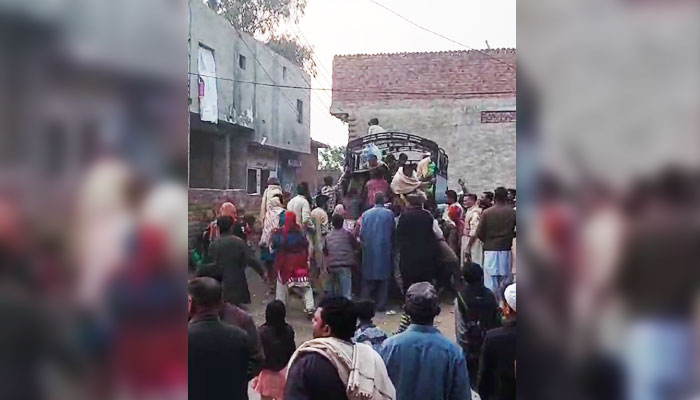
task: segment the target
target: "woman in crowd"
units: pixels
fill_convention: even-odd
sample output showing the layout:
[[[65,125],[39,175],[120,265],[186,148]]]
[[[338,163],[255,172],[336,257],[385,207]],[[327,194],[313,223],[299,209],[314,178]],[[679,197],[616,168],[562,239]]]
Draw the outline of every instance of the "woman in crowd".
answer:
[[[286,366],[296,348],[294,329],[285,321],[286,311],[285,304],[278,300],[274,300],[266,306],[265,322],[259,329],[260,339],[265,357],[260,374],[253,382],[253,387],[261,396],[261,400],[282,400],[286,381]]]
[[[266,211],[261,222],[262,226],[262,231],[259,244],[261,251],[261,259],[269,276],[274,276],[274,266],[275,256],[270,247],[272,243],[272,235],[274,231],[280,227],[280,217],[284,212],[283,203],[283,197],[282,193],[273,195],[268,201]],[[270,293],[274,293],[274,282],[271,282],[271,286]]]
[[[284,224],[282,228],[275,231],[272,236],[272,249],[276,252],[274,264],[277,276],[276,291],[276,299],[286,304],[289,287],[298,287],[302,289],[306,315],[312,316],[314,311],[314,299],[310,283],[308,266],[309,252],[309,247],[306,236],[296,221],[296,215],[290,211],[284,213]]]

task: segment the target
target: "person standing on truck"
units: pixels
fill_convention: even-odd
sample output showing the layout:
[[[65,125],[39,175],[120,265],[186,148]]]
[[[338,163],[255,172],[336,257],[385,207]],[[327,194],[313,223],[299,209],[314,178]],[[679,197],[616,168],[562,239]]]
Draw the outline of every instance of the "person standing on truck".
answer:
[[[368,131],[368,135],[380,133],[386,133],[387,131],[379,125],[379,122],[377,118],[373,118],[369,120],[368,124],[369,126]]]

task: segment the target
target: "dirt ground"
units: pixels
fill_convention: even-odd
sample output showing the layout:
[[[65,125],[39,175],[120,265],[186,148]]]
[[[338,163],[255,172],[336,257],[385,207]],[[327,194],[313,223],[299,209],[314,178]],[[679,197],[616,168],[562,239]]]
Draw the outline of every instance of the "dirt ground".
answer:
[[[258,326],[264,323],[264,317],[266,304],[274,299],[274,295],[266,293],[266,288],[264,283],[256,273],[248,268],[247,274],[249,287],[251,294],[251,303],[246,309],[252,316]],[[303,312],[303,303],[300,298],[290,295],[287,307],[287,322],[292,325],[295,331],[297,345],[312,338],[311,322]],[[441,313],[436,319],[436,325],[445,336],[454,342],[455,336],[454,305],[453,301],[442,300]],[[400,299],[390,299],[388,309],[396,311],[396,315],[377,314],[374,321],[377,326],[388,333],[393,333],[398,329],[401,313],[402,303]]]

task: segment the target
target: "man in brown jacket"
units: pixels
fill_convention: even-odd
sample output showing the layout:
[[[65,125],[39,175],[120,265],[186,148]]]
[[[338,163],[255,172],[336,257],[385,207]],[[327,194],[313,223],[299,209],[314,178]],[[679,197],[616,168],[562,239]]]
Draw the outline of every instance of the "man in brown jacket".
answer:
[[[485,286],[493,291],[498,301],[503,300],[503,291],[512,279],[512,267],[513,257],[511,249],[513,240],[515,236],[516,218],[516,212],[507,202],[508,191],[503,187],[498,187],[494,193],[495,205],[483,211],[476,235],[483,242],[484,256],[484,274]]]

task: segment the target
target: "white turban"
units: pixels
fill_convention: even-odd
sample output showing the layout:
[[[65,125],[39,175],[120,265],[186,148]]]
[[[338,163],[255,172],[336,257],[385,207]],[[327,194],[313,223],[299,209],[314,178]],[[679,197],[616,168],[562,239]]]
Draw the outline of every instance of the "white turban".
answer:
[[[508,304],[513,311],[516,311],[516,283],[514,283],[510,285],[505,289],[504,295],[506,303]]]

